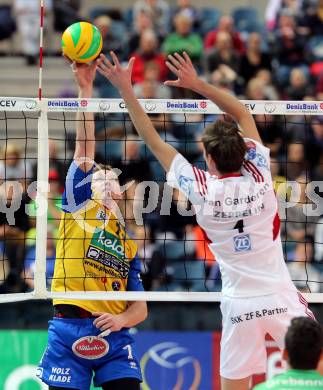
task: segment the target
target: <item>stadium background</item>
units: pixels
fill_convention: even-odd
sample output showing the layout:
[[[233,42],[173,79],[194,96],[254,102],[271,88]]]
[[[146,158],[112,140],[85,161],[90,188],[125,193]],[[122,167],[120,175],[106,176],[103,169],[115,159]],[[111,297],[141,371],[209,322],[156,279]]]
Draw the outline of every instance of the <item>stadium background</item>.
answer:
[[[241,98],[256,99],[323,100],[322,46],[323,23],[315,25],[316,1],[291,2],[299,5],[299,9],[280,10],[284,23],[294,31],[295,56],[287,57],[284,48],[279,47],[280,27],[273,27],[273,20],[265,22],[265,11],[269,1],[240,1],[221,2],[207,1],[191,2],[196,9],[194,30],[205,40],[208,32],[217,28],[221,16],[228,14],[234,15],[234,52],[227,35],[222,34],[225,55],[230,52],[229,59],[224,60],[212,46],[206,49],[202,42],[197,42],[198,52],[195,60],[201,71],[216,84],[233,91]],[[138,40],[133,32],[133,24],[130,10],[135,2],[125,0],[121,4],[111,1],[107,9],[105,1],[54,1],[54,9],[46,13],[45,49],[43,94],[47,97],[75,97],[76,92],[70,69],[59,55],[60,31],[75,20],[93,18],[103,13],[109,15],[111,19],[101,19],[102,27],[108,29],[105,50],[114,49],[126,60],[132,52],[137,51]],[[218,383],[212,381],[218,361],[218,342],[221,320],[218,304],[200,303],[149,303],[149,319],[138,327],[138,341],[141,357],[150,349],[162,342],[175,343],[187,349],[187,354],[199,361],[205,381],[201,386],[201,390],[218,389]],[[5,383],[14,371],[13,378],[29,378],[32,367],[40,357],[46,338],[46,329],[52,310],[49,302],[25,302],[1,305],[0,336],[0,366],[4,368],[0,374],[0,388],[5,388]],[[257,118],[260,123],[265,123],[261,130],[267,144],[271,147],[276,163],[278,180],[298,180],[305,167],[313,179],[322,180],[322,117],[278,118],[272,124],[268,115],[265,119]],[[22,23],[19,15],[11,14],[16,24],[16,31],[12,31],[7,11],[13,8],[13,2],[2,0],[0,4],[0,96],[36,96],[38,83],[38,69],[35,63],[38,53],[24,53],[24,41],[18,31]],[[304,230],[306,261],[312,282],[309,286],[316,292],[322,292],[322,264],[323,256],[320,245],[315,245],[315,235],[320,235],[318,220],[311,222],[302,220],[294,222],[298,231]],[[51,171],[51,180],[59,183],[63,180],[62,173],[73,148],[73,126],[69,125],[67,133],[62,132],[62,125],[50,130],[52,152]],[[10,121],[10,131],[5,134],[3,117],[1,117],[1,147],[5,136],[13,139],[23,161],[26,156],[35,156],[36,144],[30,140],[26,145],[25,123],[22,119]],[[158,98],[195,98],[188,95],[173,95],[159,84],[159,80],[149,81],[142,67],[138,69],[136,90],[139,97]],[[289,268],[300,289],[307,291],[305,281],[309,273],[301,273],[293,261],[305,248],[295,245],[295,238],[289,235],[286,221],[284,232],[285,249],[289,259]],[[262,64],[269,72],[256,75],[257,69],[250,75],[246,50],[250,36],[260,39]],[[10,269],[10,259],[2,257],[1,265],[0,289],[2,293],[25,291],[26,287],[21,280],[10,281],[6,279]],[[160,66],[160,54],[172,29],[169,22],[165,27],[156,27],[160,44],[156,51],[156,63]],[[151,367],[149,372],[158,377],[162,374],[161,389],[169,390],[176,371],[164,373],[160,367]],[[194,123],[182,127],[169,125],[168,131],[174,142],[181,138],[181,131],[201,131]],[[116,91],[98,78],[96,84],[96,94],[102,98],[117,97]],[[177,218],[174,214],[171,219],[160,221],[164,230],[170,226],[171,234],[181,239],[182,232],[178,232]],[[267,341],[271,354],[268,360],[270,374],[274,373],[280,363],[272,343]],[[98,155],[101,160],[110,155],[111,147],[101,140],[98,144]],[[294,71],[292,79],[279,72],[278,64],[288,66],[290,71],[301,66],[302,72]],[[37,126],[35,120],[28,124],[28,138],[35,138]],[[26,381],[18,390],[33,390],[40,387],[32,381]],[[288,151],[289,166],[280,162],[282,144]],[[322,304],[311,305],[319,320],[323,318]],[[191,381],[195,371],[189,365],[185,369],[186,381]],[[23,266],[32,268],[33,253],[31,248]],[[176,1],[168,1],[171,16],[176,8]],[[142,160],[132,171],[131,175],[146,166]],[[135,142],[127,153],[136,153]],[[156,284],[160,283],[160,275],[154,274]],[[115,158],[122,164],[121,151]],[[28,162],[31,169],[35,161],[31,157]],[[64,12],[66,19],[62,18],[62,10],[68,11],[69,5],[71,13]],[[184,229],[189,225],[185,220],[180,228]],[[194,248],[194,256],[198,258],[198,248]],[[236,12],[242,6],[247,12]],[[193,336],[195,341],[193,349],[190,342]],[[151,66],[151,74],[156,70],[156,66]],[[259,36],[251,35],[255,31],[260,32]],[[217,290],[221,287],[217,285],[213,288]],[[295,23],[291,22],[295,14]],[[224,61],[227,67],[221,67]],[[148,167],[154,172],[155,167]],[[138,237],[143,233],[138,230]],[[165,123],[165,117],[160,119]]]

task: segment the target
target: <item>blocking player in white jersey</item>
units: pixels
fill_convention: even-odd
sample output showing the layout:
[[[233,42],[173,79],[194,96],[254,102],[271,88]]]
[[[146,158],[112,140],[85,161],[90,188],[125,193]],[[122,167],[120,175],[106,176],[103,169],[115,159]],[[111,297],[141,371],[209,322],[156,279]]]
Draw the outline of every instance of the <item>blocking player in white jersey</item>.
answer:
[[[122,68],[117,58],[112,52],[113,64],[102,55],[98,62],[98,69],[119,91],[126,104],[132,120],[137,131],[168,173],[168,182],[183,192],[189,199],[195,208],[198,222],[205,232],[210,241],[210,247],[220,265],[223,284],[221,306],[223,321],[220,373],[222,390],[248,390],[250,375],[266,372],[266,359],[265,336],[268,332],[283,350],[284,345],[284,336],[291,319],[296,316],[313,315],[308,308],[305,300],[293,285],[284,260],[280,236],[279,217],[277,211],[277,204],[270,172],[269,150],[263,146],[253,118],[246,108],[234,97],[214,87],[199,78],[186,52],[182,56],[177,53],[168,57],[167,66],[178,78],[174,81],[166,81],[167,85],[190,89],[210,100],[235,119],[235,122],[220,120],[207,127],[203,135],[204,155],[208,168],[207,172],[194,167],[174,148],[162,140],[136,98],[131,85],[132,58],[126,68]]]

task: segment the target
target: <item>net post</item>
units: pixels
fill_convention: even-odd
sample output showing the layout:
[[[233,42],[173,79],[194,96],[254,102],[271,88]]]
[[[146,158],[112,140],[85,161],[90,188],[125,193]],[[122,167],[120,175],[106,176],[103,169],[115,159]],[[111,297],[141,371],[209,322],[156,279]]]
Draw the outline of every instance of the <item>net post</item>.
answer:
[[[47,104],[47,100],[45,99],[39,101],[40,113],[38,120],[37,173],[37,188],[36,203],[37,207],[36,224],[36,254],[34,276],[34,288],[33,295],[35,299],[43,299],[48,297],[48,294],[46,286],[46,261],[47,239],[47,228],[48,192],[49,186],[48,182],[49,162],[48,129]],[[39,212],[39,205],[45,206]]]

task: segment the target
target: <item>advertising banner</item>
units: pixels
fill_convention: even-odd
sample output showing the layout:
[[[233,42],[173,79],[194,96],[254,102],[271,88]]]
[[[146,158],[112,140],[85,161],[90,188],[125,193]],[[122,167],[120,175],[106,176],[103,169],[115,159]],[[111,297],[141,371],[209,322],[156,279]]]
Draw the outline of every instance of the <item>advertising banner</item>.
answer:
[[[141,332],[136,335],[136,341],[138,354],[140,361],[143,374],[144,382],[142,386],[142,390],[169,390],[173,389],[180,390],[212,390],[212,332]]]
[[[216,332],[153,332],[143,331],[135,334],[136,346],[136,353],[141,365],[144,380],[141,390],[220,390],[219,364],[220,348],[220,333]],[[44,390],[48,388],[36,376],[36,369],[47,344],[47,331],[0,331],[0,390]],[[281,355],[273,341],[267,339],[267,377],[271,377],[281,372]],[[261,382],[265,379],[264,375],[253,378],[253,384]],[[91,390],[95,389],[92,385]]]

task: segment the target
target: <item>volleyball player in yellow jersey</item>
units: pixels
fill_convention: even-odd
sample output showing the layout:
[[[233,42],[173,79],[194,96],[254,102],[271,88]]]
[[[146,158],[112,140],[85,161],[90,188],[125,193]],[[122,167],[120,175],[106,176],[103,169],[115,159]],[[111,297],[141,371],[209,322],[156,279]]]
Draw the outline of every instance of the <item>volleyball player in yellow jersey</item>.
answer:
[[[120,188],[117,177],[109,168],[98,169],[94,166],[95,142],[93,113],[84,113],[84,117],[78,112],[76,130],[76,147],[73,161],[67,174],[65,190],[62,202],[63,211],[59,228],[54,277],[52,287],[52,291],[108,291],[143,290],[140,275],[140,262],[136,254],[136,244],[127,235],[121,222],[117,220],[114,207],[121,197]],[[139,364],[133,349],[133,339],[127,329],[143,321],[147,315],[146,302],[103,301],[55,299],[54,304],[54,317],[50,324],[48,332],[48,345],[36,374],[49,386],[49,390],[63,389],[88,390],[94,373],[94,384],[105,390],[139,390],[142,378]],[[72,63],[72,67],[79,89],[79,97],[86,99],[92,96],[93,81],[96,73],[96,64],[89,65]]]

